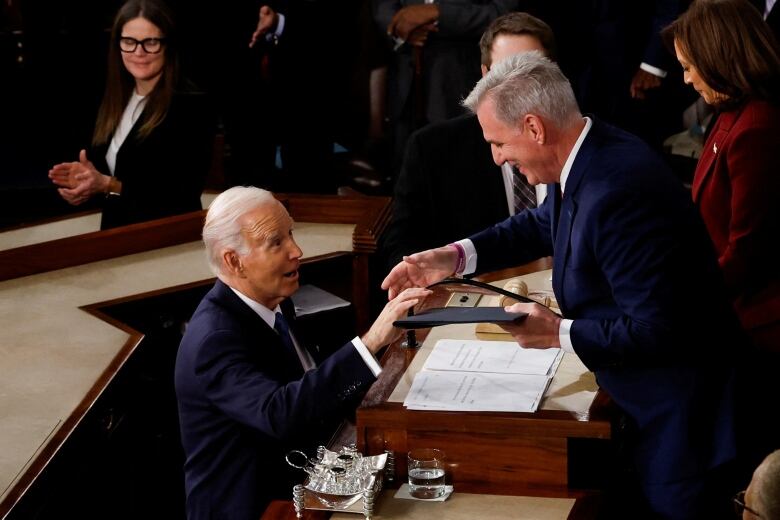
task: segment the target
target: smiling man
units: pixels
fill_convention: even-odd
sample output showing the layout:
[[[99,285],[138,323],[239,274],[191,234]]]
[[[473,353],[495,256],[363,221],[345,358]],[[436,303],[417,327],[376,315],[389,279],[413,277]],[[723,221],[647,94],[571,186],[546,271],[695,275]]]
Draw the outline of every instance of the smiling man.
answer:
[[[218,280],[196,309],[182,340],[176,361],[175,378],[182,442],[186,458],[184,469],[188,519],[257,520],[270,498],[290,498],[292,486],[304,477],[286,464],[284,457],[292,449],[304,450],[312,456],[317,445],[326,444],[341,421],[352,412],[381,370],[373,355],[382,347],[398,338],[402,332],[391,325],[430,290],[416,289],[405,292],[396,303],[390,301],[366,334],[358,337],[327,356],[300,343],[295,335],[294,310],[289,298],[298,289],[298,270],[302,253],[293,236],[293,219],[269,191],[248,187],[233,187],[217,197],[209,208],[203,232],[208,261]]]
[[[581,114],[568,81],[555,64],[533,51],[509,57],[491,69],[464,102],[477,116],[496,163],[507,162],[517,167],[531,184],[547,183],[549,195],[538,208],[527,209],[465,240],[405,257],[382,282],[392,298],[405,288],[430,285],[449,275],[488,272],[520,265],[551,254],[554,259],[552,286],[563,317],[538,304],[516,304],[508,310],[528,313],[526,320],[506,328],[523,347],[544,348],[558,347],[576,354],[595,375],[600,386],[626,414],[620,434],[640,494],[628,506],[632,518],[719,519],[730,507],[721,488],[727,486],[729,465],[735,458],[734,373],[731,360],[744,340],[730,305],[710,240],[686,191],[655,153],[635,136]],[[625,518],[626,510],[614,517]]]

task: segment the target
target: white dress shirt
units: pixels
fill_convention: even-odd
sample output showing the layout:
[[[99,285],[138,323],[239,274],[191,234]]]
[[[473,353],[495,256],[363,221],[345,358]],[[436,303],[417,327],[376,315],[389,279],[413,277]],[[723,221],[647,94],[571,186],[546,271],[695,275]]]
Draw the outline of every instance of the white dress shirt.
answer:
[[[146,96],[138,95],[134,89],[126,106],[121,119],[113,135],[107,150],[105,158],[111,175],[113,176],[115,171],[116,159],[117,154],[123,143],[142,113],[146,103]]]
[[[561,193],[565,193],[565,186],[572,167],[580,148],[591,128],[593,123],[589,117],[584,117],[585,125],[567,158],[563,166],[560,177]],[[463,247],[465,254],[465,268],[461,274],[470,274],[476,271],[477,263],[477,254],[474,244],[468,239],[464,239],[457,242]],[[567,352],[574,352],[570,336],[570,331],[573,321],[568,319],[562,319],[559,328],[559,339],[562,349]]]

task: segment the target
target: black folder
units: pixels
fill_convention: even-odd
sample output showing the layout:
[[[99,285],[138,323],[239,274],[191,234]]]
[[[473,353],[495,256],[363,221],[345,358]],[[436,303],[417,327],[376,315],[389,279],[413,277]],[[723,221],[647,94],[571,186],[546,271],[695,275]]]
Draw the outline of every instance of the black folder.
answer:
[[[400,328],[409,329],[426,328],[450,324],[475,323],[484,323],[507,324],[519,322],[526,317],[528,313],[507,313],[503,307],[446,307],[429,309],[413,315],[395,321],[393,325]]]

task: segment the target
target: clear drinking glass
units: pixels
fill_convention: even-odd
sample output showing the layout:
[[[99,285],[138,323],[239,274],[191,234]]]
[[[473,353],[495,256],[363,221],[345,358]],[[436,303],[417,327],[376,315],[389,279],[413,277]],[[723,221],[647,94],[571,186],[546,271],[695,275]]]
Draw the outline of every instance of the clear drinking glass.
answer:
[[[445,455],[442,450],[433,448],[419,448],[411,450],[408,454],[408,481],[411,495],[416,498],[425,499],[433,499],[445,494]]]

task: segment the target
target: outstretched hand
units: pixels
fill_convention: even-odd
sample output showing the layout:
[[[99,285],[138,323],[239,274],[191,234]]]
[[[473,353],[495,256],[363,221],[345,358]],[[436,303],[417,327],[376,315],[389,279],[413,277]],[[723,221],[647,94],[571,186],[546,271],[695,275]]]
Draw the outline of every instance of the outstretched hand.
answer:
[[[559,333],[561,317],[542,305],[535,303],[518,303],[505,307],[506,311],[512,313],[527,313],[526,318],[517,323],[499,325],[505,330],[523,347],[528,348],[546,349],[560,346],[560,338]]]
[[[58,192],[67,202],[73,205],[80,205],[97,193],[107,193],[110,177],[99,173],[92,162],[88,160],[86,150],[81,150],[77,162],[60,163],[52,167],[48,174],[53,183],[59,187]]]
[[[404,331],[393,326],[393,322],[405,316],[407,311],[427,296],[431,294],[431,290],[420,288],[412,288],[404,291],[396,298],[386,304],[383,310],[372,325],[368,332],[361,338],[365,346],[375,355],[382,347],[400,338]]]
[[[413,254],[409,256],[404,256],[402,261],[393,268],[381,284],[382,290],[388,290],[388,299],[393,300],[405,289],[413,287],[426,287],[454,274],[458,258],[457,250],[450,245]]]

